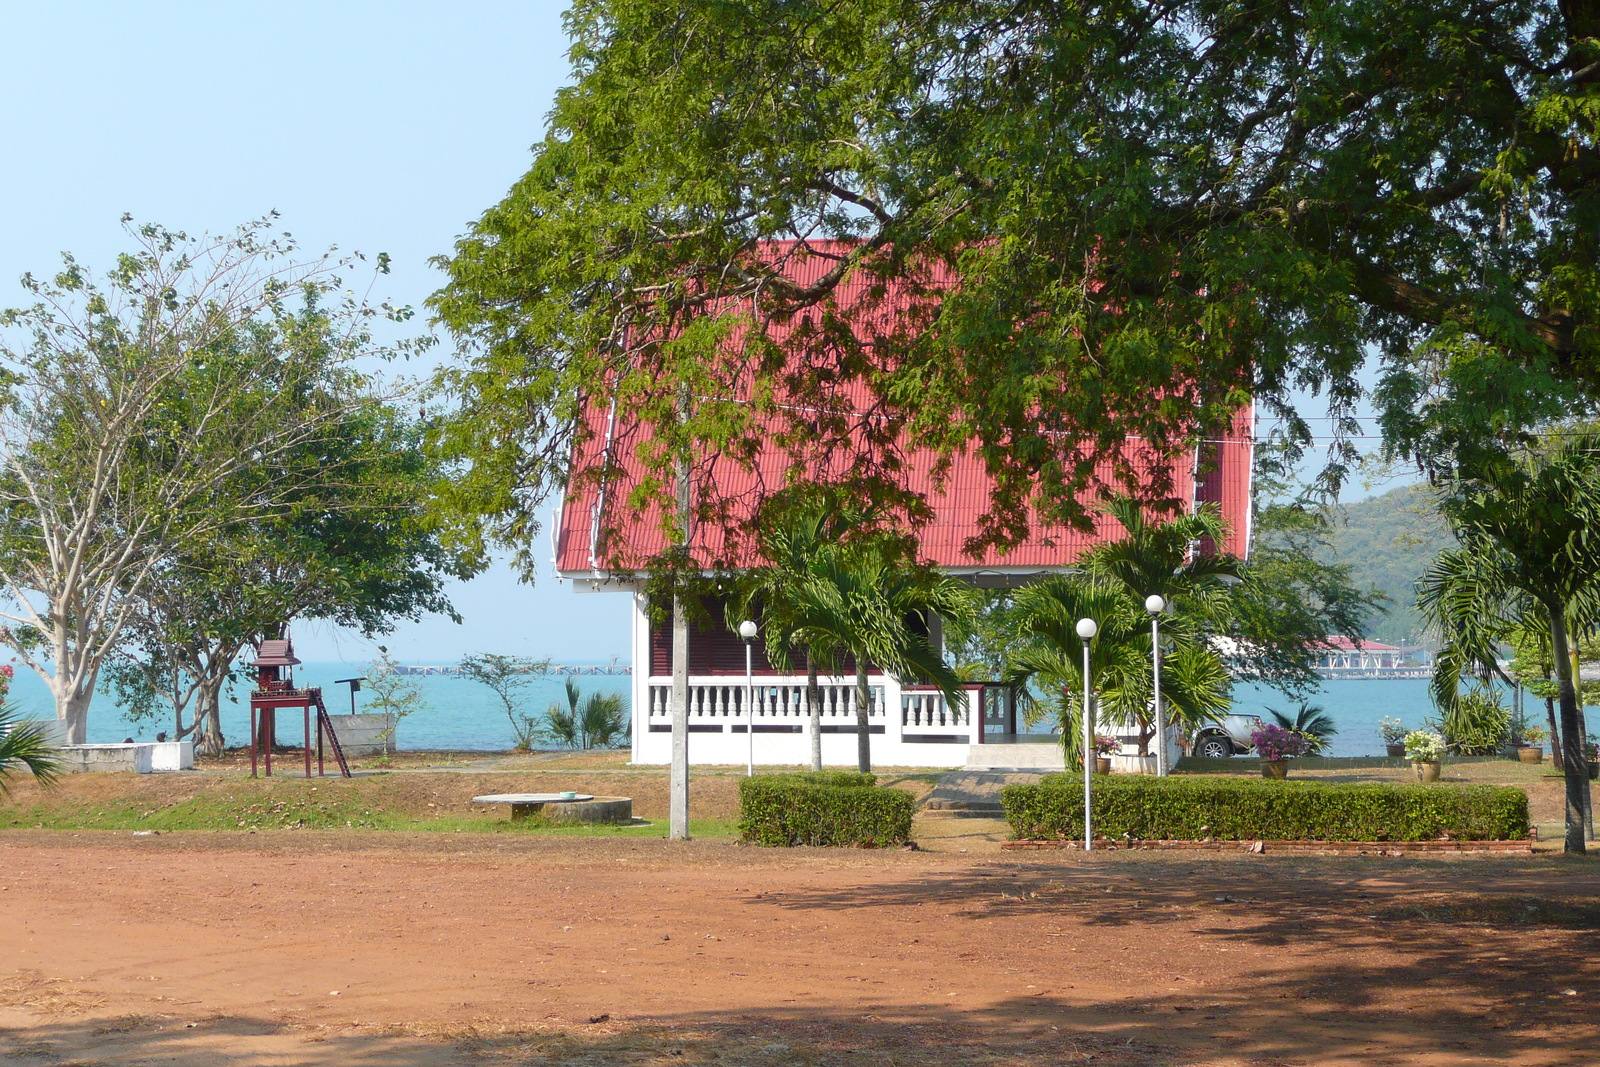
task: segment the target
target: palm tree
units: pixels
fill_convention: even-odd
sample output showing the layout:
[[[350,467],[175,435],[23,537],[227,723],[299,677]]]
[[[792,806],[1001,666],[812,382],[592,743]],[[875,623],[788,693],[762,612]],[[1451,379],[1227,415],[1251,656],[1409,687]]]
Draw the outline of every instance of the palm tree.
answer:
[[[1445,711],[1454,705],[1462,678],[1486,672],[1499,674],[1496,649],[1518,625],[1539,621],[1548,629],[1559,705],[1560,741],[1566,788],[1566,851],[1584,853],[1591,820],[1585,721],[1576,695],[1572,634],[1593,627],[1600,615],[1600,542],[1590,531],[1600,527],[1600,434],[1582,430],[1551,435],[1538,447],[1488,461],[1471,477],[1463,478],[1442,507],[1461,545],[1440,555],[1418,583],[1418,605],[1445,638],[1433,684],[1434,697]]]
[[[547,724],[543,732],[557,743],[570,748],[612,747],[628,728],[625,699],[618,693],[592,693],[585,701],[576,682],[569,675],[565,680],[565,707],[561,701],[551,701],[546,713]]]
[[[1331,739],[1338,731],[1331,718],[1323,707],[1301,700],[1293,717],[1272,708],[1267,709],[1279,726],[1303,736],[1307,742],[1309,755],[1320,755],[1329,747]]]
[[[821,769],[819,669],[838,671],[853,659],[857,685],[858,768],[864,773],[871,769],[869,715],[873,700],[867,672],[874,666],[904,680],[936,684],[953,707],[965,699],[961,681],[913,618],[926,620],[930,613],[967,620],[975,611],[972,591],[959,581],[914,561],[914,542],[891,526],[884,508],[860,503],[824,487],[802,486],[776,498],[763,512],[759,545],[768,564],[747,574],[735,611],[761,617],[769,655],[779,667],[788,667],[796,650],[803,651],[807,666],[807,700],[811,721],[813,769]]]
[[[799,486],[775,496],[763,509],[758,522],[758,548],[767,563],[746,573],[727,622],[734,629],[743,618],[760,618],[768,657],[780,670],[793,670],[796,652],[804,660],[807,678],[806,695],[812,771],[822,770],[820,729],[821,695],[818,679],[819,669],[838,670],[838,649],[830,644],[812,645],[811,635],[822,632],[804,617],[801,602],[791,594],[806,581],[822,555],[855,531],[871,530],[879,517],[873,508],[858,506],[819,487]]]
[[[1092,547],[1079,561],[1079,572],[1050,578],[1017,592],[1010,614],[1026,638],[1014,653],[1010,680],[1021,688],[1036,682],[1063,696],[1059,711],[1068,762],[1081,759],[1081,645],[1074,628],[1077,618],[1093,617],[1101,627],[1091,650],[1091,670],[1105,716],[1138,723],[1140,755],[1147,754],[1154,735],[1150,620],[1143,606],[1147,596],[1158,593],[1177,611],[1163,623],[1163,703],[1170,721],[1189,731],[1226,710],[1230,687],[1223,662],[1206,642],[1207,635],[1224,629],[1230,607],[1229,584],[1240,579],[1241,563],[1232,557],[1196,551],[1198,544],[1220,544],[1227,530],[1217,507],[1206,504],[1193,513],[1152,521],[1147,505],[1133,497],[1117,495],[1098,507],[1123,528],[1123,537]],[[1068,691],[1080,694],[1076,700],[1066,699]]]
[[[975,612],[972,590],[959,580],[901,558],[896,550],[880,541],[866,540],[831,546],[818,555],[809,574],[788,594],[800,624],[793,635],[811,649],[826,648],[853,659],[857,684],[858,770],[867,774],[871,768],[869,715],[873,703],[868,671],[873,665],[903,681],[935,684],[951,708],[960,706],[965,697],[962,680],[930,640],[925,623],[932,612],[947,617],[969,617]],[[922,619],[924,626],[913,626],[912,619]]]
[[[1099,634],[1091,641],[1090,666],[1095,693],[1090,714],[1139,724],[1141,753],[1145,753],[1154,734],[1151,676],[1151,637],[1147,613],[1121,588],[1082,572],[1049,577],[1016,591],[1010,613],[1019,636],[1006,681],[1024,691],[1033,686],[1053,695],[1065,758],[1069,766],[1082,760],[1082,643],[1074,628],[1078,618],[1091,617],[1099,623]],[[1181,627],[1168,635],[1172,648],[1163,655],[1162,699],[1169,721],[1188,731],[1220,715],[1228,705],[1229,681],[1220,657],[1203,642],[1195,641]]]
[[[0,796],[9,796],[9,777],[24,767],[42,784],[48,786],[54,782],[60,770],[60,759],[38,725],[20,725],[12,708],[0,708]]]

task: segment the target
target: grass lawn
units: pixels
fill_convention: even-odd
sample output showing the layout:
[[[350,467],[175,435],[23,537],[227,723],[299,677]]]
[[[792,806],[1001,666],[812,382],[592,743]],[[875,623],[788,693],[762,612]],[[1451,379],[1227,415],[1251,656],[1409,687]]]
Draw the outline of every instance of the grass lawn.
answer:
[[[354,777],[302,778],[292,757],[274,763],[279,775],[252,779],[231,754],[194,773],[141,775],[88,773],[61,776],[53,788],[42,788],[28,776],[13,778],[10,798],[0,798],[0,830],[15,829],[181,832],[186,831],[353,830],[391,832],[466,833],[573,836],[662,837],[667,833],[668,779],[665,767],[625,767],[625,753],[565,754],[408,753],[382,770],[358,769]],[[532,820],[511,822],[506,805],[475,805],[470,798],[486,794],[559,792],[564,790],[632,798],[637,824],[619,827],[551,825]],[[737,835],[738,789],[744,768],[696,768],[691,778],[692,835],[726,839]],[[880,780],[924,797],[940,777],[936,771],[880,772]]]

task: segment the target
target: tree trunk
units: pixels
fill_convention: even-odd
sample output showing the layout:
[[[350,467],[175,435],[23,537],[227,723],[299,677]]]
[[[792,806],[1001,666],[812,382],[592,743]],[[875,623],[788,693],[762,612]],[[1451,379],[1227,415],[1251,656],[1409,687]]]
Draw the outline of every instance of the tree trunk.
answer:
[[[806,695],[810,735],[811,767],[812,771],[822,771],[821,716],[821,696],[816,667],[811,654],[811,650],[807,647],[807,686]]]
[[[196,733],[200,736],[196,748],[200,754],[213,757],[221,756],[226,748],[220,724],[220,691],[227,678],[223,675],[205,681],[198,689],[195,698]]]
[[[1571,671],[1574,689],[1576,713],[1576,732],[1587,760],[1589,755],[1588,734],[1583,702],[1581,698],[1581,653],[1579,639],[1575,633],[1571,639]],[[1582,778],[1583,818],[1586,842],[1594,841],[1594,826],[1592,792],[1586,772]]]
[[[856,657],[857,691],[858,771],[863,774],[871,773],[870,724],[871,692],[864,658],[859,655]]]
[[[672,631],[672,718],[671,723],[672,759],[669,777],[669,839],[689,840],[689,779],[688,720],[689,623],[680,574],[674,584]],[[689,458],[680,454],[675,463],[677,523],[685,553],[689,552],[691,544],[691,497]],[[688,416],[688,390],[680,388],[678,401],[680,422]],[[679,565],[687,565],[687,559],[682,559]]]
[[[86,688],[78,687],[63,693],[58,693],[56,698],[57,718],[65,722],[66,729],[66,743],[70,745],[86,744],[86,728],[87,714],[93,693],[92,683]]]
[[[1558,688],[1560,713],[1562,760],[1565,786],[1565,832],[1564,851],[1571,853],[1586,853],[1585,801],[1588,790],[1588,762],[1585,740],[1580,734],[1578,708],[1571,668],[1568,639],[1562,605],[1547,605]]]
[[[1551,744],[1552,763],[1555,771],[1560,774],[1563,769],[1561,757],[1561,734],[1554,706],[1554,698],[1546,696],[1544,702],[1546,707]]]

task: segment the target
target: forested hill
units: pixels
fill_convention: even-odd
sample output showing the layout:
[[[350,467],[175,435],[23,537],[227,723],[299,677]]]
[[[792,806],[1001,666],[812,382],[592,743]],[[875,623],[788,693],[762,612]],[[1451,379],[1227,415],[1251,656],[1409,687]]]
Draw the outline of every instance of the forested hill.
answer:
[[[1445,523],[1432,503],[1426,485],[1401,487],[1369,500],[1349,504],[1334,514],[1330,540],[1335,561],[1350,565],[1353,582],[1360,588],[1374,586],[1391,598],[1384,615],[1373,618],[1364,637],[1398,645],[1421,643],[1422,622],[1415,605],[1414,583],[1434,556],[1453,541]]]

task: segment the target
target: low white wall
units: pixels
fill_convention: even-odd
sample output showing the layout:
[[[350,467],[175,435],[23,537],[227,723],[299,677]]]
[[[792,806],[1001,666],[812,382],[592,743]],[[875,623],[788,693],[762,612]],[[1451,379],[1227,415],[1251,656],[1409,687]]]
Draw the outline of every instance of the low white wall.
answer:
[[[970,745],[965,740],[957,743],[907,743],[883,733],[871,736],[871,758],[874,766],[928,767],[960,768],[966,765]],[[689,757],[691,764],[745,765],[749,751],[750,737],[741,730],[737,733],[692,731],[689,735]],[[754,736],[755,763],[764,766],[809,766],[811,746],[808,733],[765,733],[758,730]],[[852,768],[857,766],[857,735],[853,733],[823,733],[822,740],[823,761],[826,766]],[[671,733],[666,731],[648,731],[636,736],[634,763],[667,765],[671,757]]]
[[[162,773],[193,769],[193,747],[192,741],[177,742],[124,743],[59,746],[58,751],[64,773],[101,772]]]

